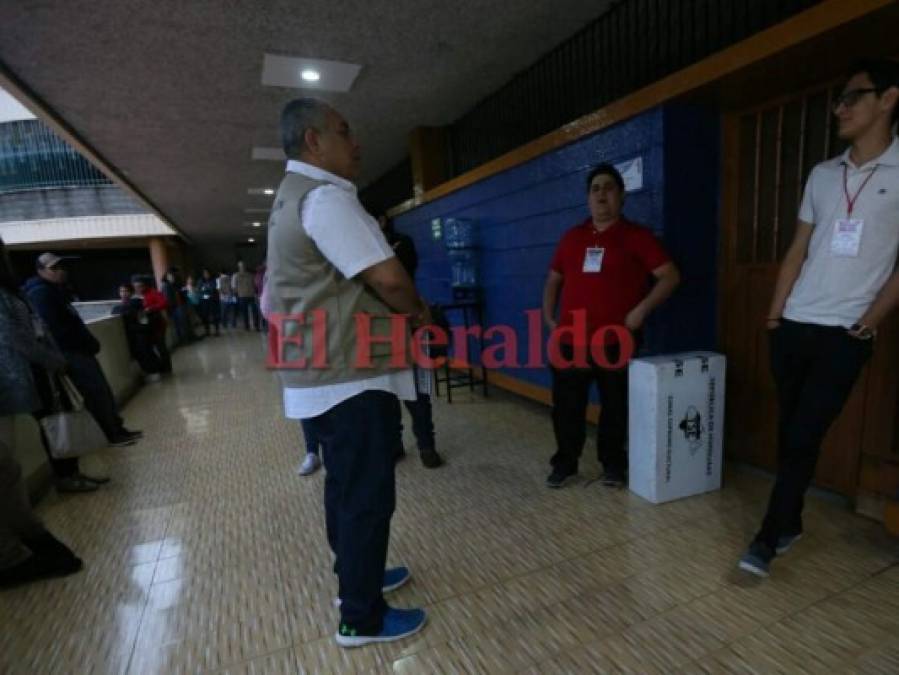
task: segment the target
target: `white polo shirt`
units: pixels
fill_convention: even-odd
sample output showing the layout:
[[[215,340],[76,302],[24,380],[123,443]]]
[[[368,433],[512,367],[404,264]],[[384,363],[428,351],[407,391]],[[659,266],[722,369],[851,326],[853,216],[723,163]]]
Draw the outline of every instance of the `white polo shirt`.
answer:
[[[814,226],[806,260],[787,300],[783,314],[786,319],[823,325],[849,327],[860,320],[895,269],[899,247],[899,139],[895,138],[883,154],[861,166],[855,166],[850,159],[848,148],[842,155],[815,166],[807,182],[798,218]],[[850,217],[863,221],[857,255],[834,255],[833,239],[837,221],[848,218],[847,190],[850,197],[857,195]],[[844,166],[847,184],[844,189]]]
[[[292,160],[287,163],[287,171],[330,183],[311,190],[303,200],[301,222],[307,234],[315,243],[326,258],[347,278],[352,278],[369,267],[395,256],[377,222],[364,209],[358,199],[355,186],[345,179],[303,162]],[[283,393],[285,416],[290,419],[304,419],[318,416],[347,399],[368,390],[380,390],[396,394],[401,400],[416,400],[416,392],[413,370],[391,372],[362,380],[305,388],[284,388]]]

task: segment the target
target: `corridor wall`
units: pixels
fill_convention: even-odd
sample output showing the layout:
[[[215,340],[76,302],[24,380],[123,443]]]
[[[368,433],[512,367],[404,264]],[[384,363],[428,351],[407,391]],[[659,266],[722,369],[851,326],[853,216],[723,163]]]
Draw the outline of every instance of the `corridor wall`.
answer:
[[[485,325],[511,325],[518,336],[518,362],[527,362],[526,310],[539,308],[548,265],[560,237],[569,228],[588,217],[585,180],[590,168],[601,162],[621,163],[640,157],[643,165],[642,187],[626,196],[624,213],[627,218],[650,228],[664,243],[685,277],[676,295],[649,320],[642,352],[649,354],[715,347],[719,161],[719,129],[717,112],[702,108],[672,105],[659,107],[394,217],[396,229],[413,237],[420,259],[416,282],[419,289],[432,303],[451,301],[450,272],[444,241],[434,237],[434,219],[463,218],[475,220],[480,248],[480,267],[485,307]],[[547,369],[505,368],[501,373],[546,388],[551,380]]]

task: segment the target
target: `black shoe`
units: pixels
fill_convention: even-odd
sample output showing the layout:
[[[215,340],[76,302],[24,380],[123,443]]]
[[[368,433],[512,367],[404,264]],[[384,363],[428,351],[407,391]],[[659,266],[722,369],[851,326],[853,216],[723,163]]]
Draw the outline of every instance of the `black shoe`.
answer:
[[[71,561],[80,561],[71,549],[53,536],[50,532],[45,532],[35,537],[23,538],[22,543],[27,547],[35,554],[47,558],[53,558]]]
[[[440,467],[444,463],[441,457],[434,448],[420,449],[420,455],[422,463],[425,467],[431,469]]]
[[[556,466],[546,480],[546,485],[551,488],[557,489],[562,487],[572,478],[577,475],[577,471],[568,471]]]
[[[109,439],[109,446],[116,447],[129,446],[135,444],[141,437],[141,435],[136,435],[132,433],[124,433],[120,432]]]
[[[600,480],[603,485],[608,487],[621,488],[626,486],[628,482],[627,475],[625,471],[611,469],[609,470],[605,470],[603,475]]]
[[[401,444],[395,448],[394,454],[394,458],[395,462],[401,461],[406,458],[406,453],[404,448]]]
[[[83,562],[75,556],[68,558],[60,558],[34,554],[28,558],[10,568],[0,571],[0,588],[10,588],[50,577],[66,576],[77,572],[83,568]]]
[[[120,428],[120,433],[126,435],[131,436],[135,438],[143,438],[143,430],[130,430],[124,427]]]

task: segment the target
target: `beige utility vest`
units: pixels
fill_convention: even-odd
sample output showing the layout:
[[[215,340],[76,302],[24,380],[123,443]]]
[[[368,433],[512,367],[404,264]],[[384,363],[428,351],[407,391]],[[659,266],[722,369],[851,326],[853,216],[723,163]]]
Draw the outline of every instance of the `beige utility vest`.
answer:
[[[366,379],[398,369],[389,362],[394,355],[393,344],[374,341],[368,349],[373,367],[359,367],[356,314],[366,315],[370,320],[371,334],[380,338],[389,337],[391,332],[390,309],[358,278],[347,279],[322,253],[302,225],[302,203],[308,193],[315,188],[330,183],[313,179],[298,173],[287,173],[279,186],[268,223],[267,286],[268,305],[273,315],[286,315],[282,328],[284,336],[302,336],[302,349],[294,343],[285,343],[277,359],[282,365],[276,366],[285,387],[314,387]],[[316,345],[313,310],[323,310],[326,317],[325,338]],[[408,330],[405,330],[397,358],[402,357],[403,368],[412,367],[408,357]],[[327,368],[313,367],[316,360],[322,357],[313,350],[326,349]],[[306,357],[306,368],[288,367],[287,363],[296,361],[302,356]],[[306,318],[303,324],[296,319],[300,314]]]

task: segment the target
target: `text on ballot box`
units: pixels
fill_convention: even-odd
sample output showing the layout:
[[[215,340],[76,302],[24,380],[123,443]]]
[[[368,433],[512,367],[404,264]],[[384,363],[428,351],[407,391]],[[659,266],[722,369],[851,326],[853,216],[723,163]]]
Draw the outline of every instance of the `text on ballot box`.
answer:
[[[631,360],[629,366],[629,487],[631,491],[653,503],[660,503],[719,489],[721,485],[723,423],[725,388],[725,356],[712,352],[689,352]]]

